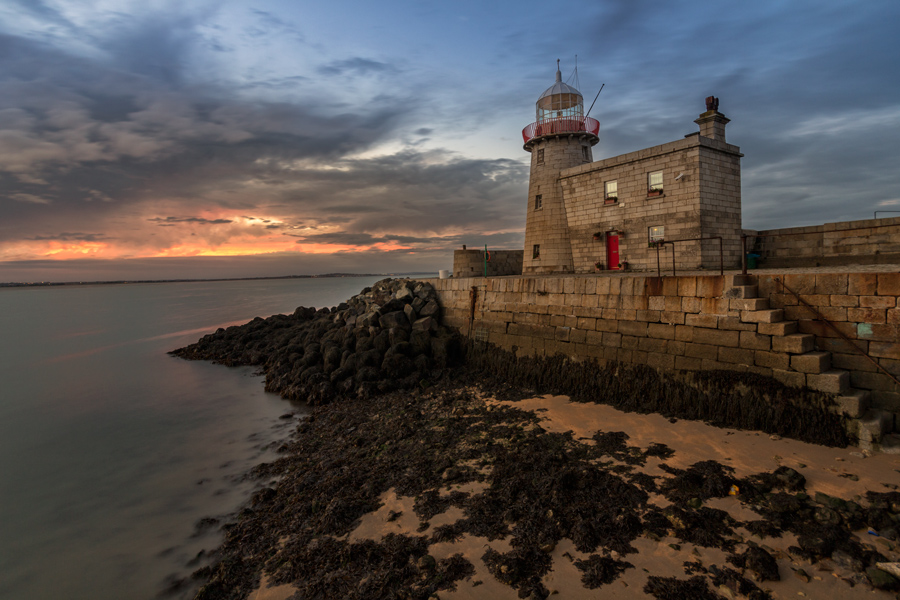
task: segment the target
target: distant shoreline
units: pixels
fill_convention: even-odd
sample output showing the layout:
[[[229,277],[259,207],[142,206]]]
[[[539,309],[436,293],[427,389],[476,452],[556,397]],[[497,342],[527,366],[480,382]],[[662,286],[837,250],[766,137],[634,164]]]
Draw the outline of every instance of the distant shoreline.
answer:
[[[0,282],[0,288],[36,287],[94,285],[140,284],[149,283],[175,283],[198,282],[245,281],[295,279],[333,278],[354,277],[404,277],[414,275],[427,275],[434,276],[433,272],[429,271],[422,272],[390,273],[331,273],[312,275],[296,275],[251,277],[215,278],[204,279],[200,278],[176,279],[121,280],[62,282]]]

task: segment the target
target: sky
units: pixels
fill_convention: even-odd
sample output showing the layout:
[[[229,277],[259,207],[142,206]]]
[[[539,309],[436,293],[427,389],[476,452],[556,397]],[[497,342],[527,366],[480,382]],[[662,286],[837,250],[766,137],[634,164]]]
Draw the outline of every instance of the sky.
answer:
[[[58,281],[269,276],[346,272],[368,273],[430,271],[451,267],[453,249],[461,247],[519,248],[523,245],[530,155],[522,149],[521,129],[534,120],[534,102],[554,80],[557,58],[565,79],[578,84],[587,104],[605,86],[590,114],[602,123],[595,160],[679,139],[694,130],[706,96],[720,97],[719,110],[729,118],[727,141],[742,147],[743,227],[761,229],[871,218],[875,211],[900,210],[900,6],[896,0],[710,2],[641,0],[451,2],[258,0],[6,0],[0,4],[0,281]]]

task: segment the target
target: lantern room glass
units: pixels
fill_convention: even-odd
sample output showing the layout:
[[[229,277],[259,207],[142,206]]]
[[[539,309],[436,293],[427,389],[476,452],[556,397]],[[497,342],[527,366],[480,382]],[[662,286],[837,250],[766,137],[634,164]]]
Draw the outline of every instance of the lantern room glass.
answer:
[[[538,121],[561,118],[568,119],[581,119],[584,113],[583,108],[583,99],[580,94],[568,93],[561,93],[557,94],[550,94],[539,99],[536,105],[536,116]]]

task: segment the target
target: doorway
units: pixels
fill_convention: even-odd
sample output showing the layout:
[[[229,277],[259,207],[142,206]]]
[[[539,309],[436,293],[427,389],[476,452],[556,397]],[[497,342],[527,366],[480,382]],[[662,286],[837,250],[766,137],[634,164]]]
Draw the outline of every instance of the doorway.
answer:
[[[617,234],[606,233],[606,242],[607,262],[609,270],[619,270],[619,238]]]

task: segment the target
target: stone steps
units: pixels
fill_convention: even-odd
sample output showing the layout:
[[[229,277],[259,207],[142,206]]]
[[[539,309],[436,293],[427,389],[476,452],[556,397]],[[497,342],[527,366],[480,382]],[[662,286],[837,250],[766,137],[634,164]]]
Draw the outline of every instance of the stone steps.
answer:
[[[783,309],[770,309],[768,299],[758,297],[758,289],[751,276],[734,276],[726,285],[732,284],[723,296],[729,299],[729,309],[740,311],[740,322],[757,324],[757,333],[771,336],[772,351],[790,355],[790,371],[803,374],[806,388],[837,395],[837,403],[835,410],[846,414],[853,422],[852,428],[862,432],[860,440],[877,436],[879,444],[883,435],[891,425],[870,417],[865,426],[859,424],[868,406],[868,392],[851,389],[849,371],[832,368],[830,352],[815,350],[815,334],[798,333],[798,323],[794,321],[785,321]],[[896,446],[900,454],[900,437]]]
[[[831,352],[816,351],[815,346],[816,336],[808,333],[798,333],[798,321],[784,321],[784,311],[770,309],[767,298],[764,303],[751,304],[754,284],[751,276],[735,276],[728,291],[729,307],[741,311],[741,321],[745,323],[757,323],[757,333],[772,336],[772,351],[790,354],[790,370],[805,374],[807,388],[836,395],[836,404],[832,410],[848,416],[848,434],[858,439],[859,448],[900,455],[900,436],[890,433],[893,427],[893,416],[889,412],[869,408],[869,391],[850,388],[850,372],[840,369],[833,369],[831,363]]]

